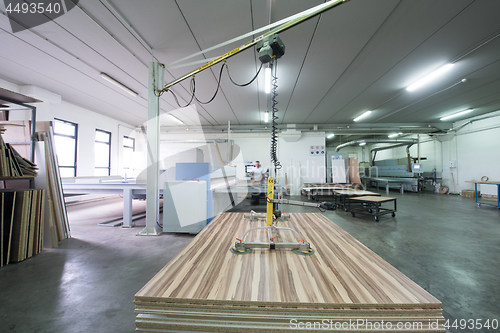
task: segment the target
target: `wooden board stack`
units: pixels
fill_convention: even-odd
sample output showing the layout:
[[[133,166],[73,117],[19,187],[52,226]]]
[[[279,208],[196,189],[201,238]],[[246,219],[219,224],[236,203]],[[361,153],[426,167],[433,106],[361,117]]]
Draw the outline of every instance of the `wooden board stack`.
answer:
[[[25,177],[33,177],[37,175],[37,168],[35,164],[26,158],[22,157],[12,145],[4,141],[3,136],[5,129],[0,125],[0,177],[4,178]]]
[[[44,208],[44,190],[2,190],[0,193],[0,249],[1,253],[0,258],[0,266],[6,265],[10,262],[19,262],[41,252],[43,248]]]
[[[369,331],[446,332],[442,325],[444,321],[439,301],[321,214],[291,214],[290,221],[279,223],[283,227],[292,227],[317,251],[312,256],[301,256],[286,250],[256,250],[246,255],[235,255],[228,251],[235,241],[250,227],[262,226],[266,223],[245,221],[242,213],[224,213],[219,215],[204,229],[171,261],[135,295],[136,332],[237,332],[281,332],[299,329],[306,332],[325,330],[336,332]],[[255,232],[249,241],[264,241],[265,232]],[[295,241],[287,231],[281,231],[281,241]]]
[[[45,167],[47,182],[47,192],[48,202],[50,231],[52,247],[57,248],[57,242],[71,237],[69,224],[63,195],[62,186],[57,158],[55,150],[52,128],[50,126],[49,130],[42,132],[38,132],[39,141],[45,141]]]

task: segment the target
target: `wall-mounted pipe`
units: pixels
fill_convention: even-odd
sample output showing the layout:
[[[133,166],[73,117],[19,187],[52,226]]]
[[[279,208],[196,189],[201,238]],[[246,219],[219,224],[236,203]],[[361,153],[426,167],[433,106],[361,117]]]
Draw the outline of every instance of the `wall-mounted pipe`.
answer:
[[[371,165],[374,166],[375,158],[376,158],[376,154],[378,151],[392,149],[397,147],[406,146],[406,152],[408,157],[409,169],[411,173],[411,169],[410,160],[411,162],[409,150],[411,146],[412,146],[416,143],[418,143],[418,140],[397,140],[400,142],[396,144],[388,146],[374,148],[370,150],[370,156],[372,156],[371,153],[374,152],[373,157],[371,160]],[[393,142],[395,141],[391,141],[387,140],[386,142]]]
[[[372,140],[361,140],[351,141],[337,146],[336,149],[337,153],[340,149],[351,146],[355,145],[359,145],[360,143],[364,142],[368,144],[381,143],[395,143],[396,145],[385,147],[375,148],[370,151],[374,151],[375,149],[380,150],[389,149],[393,147],[396,147],[404,145],[417,143],[417,140],[413,139],[397,140],[386,140],[382,139],[380,140],[374,139],[370,139]]]

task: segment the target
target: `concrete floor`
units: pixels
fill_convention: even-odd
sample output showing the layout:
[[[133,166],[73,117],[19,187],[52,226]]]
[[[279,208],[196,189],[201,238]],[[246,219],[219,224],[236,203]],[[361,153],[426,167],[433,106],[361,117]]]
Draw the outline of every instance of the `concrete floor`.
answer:
[[[133,295],[193,238],[188,235],[165,234],[155,237],[138,237],[134,235],[142,228],[128,229],[96,226],[104,219],[119,213],[121,206],[120,202],[113,201],[97,204],[69,207],[72,239],[61,242],[59,248],[49,250],[21,263],[8,265],[0,269],[0,332],[134,332],[134,314]],[[443,302],[444,316],[452,321],[456,319],[500,319],[500,259],[500,210],[488,207],[477,208],[473,200],[456,196],[391,192],[398,200],[398,211],[395,218],[384,216],[377,224],[373,218],[361,216],[355,218],[341,210],[326,212],[326,216]],[[264,204],[253,206],[246,199],[235,211],[264,210]],[[288,212],[317,212],[317,209],[291,206],[286,208]],[[458,330],[451,328],[450,332],[471,332],[475,330]],[[495,332],[482,329],[474,332]],[[136,224],[145,224],[140,219]]]

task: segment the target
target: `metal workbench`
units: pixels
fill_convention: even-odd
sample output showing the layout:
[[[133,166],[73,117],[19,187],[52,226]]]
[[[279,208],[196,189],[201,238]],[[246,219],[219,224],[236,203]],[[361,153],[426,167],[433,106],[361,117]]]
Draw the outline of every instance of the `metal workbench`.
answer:
[[[348,209],[347,204],[347,199],[351,197],[372,196],[380,196],[380,194],[379,193],[363,190],[344,189],[340,190],[333,190],[333,202],[337,207],[338,208],[343,208],[347,213]]]
[[[390,214],[395,218],[395,213],[397,209],[396,198],[389,197],[371,196],[365,196],[359,197],[348,198],[347,208],[349,212],[351,212],[353,218],[357,214],[369,215],[374,217],[376,222],[380,221],[379,220],[379,216],[383,215]],[[391,202],[395,203],[393,209],[381,207],[383,203]]]
[[[465,181],[468,183],[474,183],[475,185],[475,201],[478,207],[482,205],[487,205],[495,207],[500,210],[500,182],[485,182],[479,181],[481,182],[469,181]],[[480,200],[479,201],[478,194],[478,184],[481,185],[496,185],[497,187],[497,193],[496,204],[492,199],[489,203],[484,201],[486,199]]]

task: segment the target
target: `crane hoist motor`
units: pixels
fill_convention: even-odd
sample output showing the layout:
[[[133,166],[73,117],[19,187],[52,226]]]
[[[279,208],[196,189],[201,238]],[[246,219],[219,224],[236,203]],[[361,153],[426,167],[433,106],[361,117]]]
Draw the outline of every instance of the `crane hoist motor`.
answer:
[[[267,63],[271,61],[274,57],[277,59],[281,58],[285,52],[285,47],[278,34],[274,34],[265,38],[264,38],[257,43],[256,49],[259,54],[259,60],[263,63]]]

